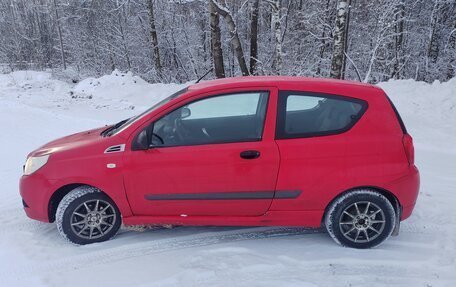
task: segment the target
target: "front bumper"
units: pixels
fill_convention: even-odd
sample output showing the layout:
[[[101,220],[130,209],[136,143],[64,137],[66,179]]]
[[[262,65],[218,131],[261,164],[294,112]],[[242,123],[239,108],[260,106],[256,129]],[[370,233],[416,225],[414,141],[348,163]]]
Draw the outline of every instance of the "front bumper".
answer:
[[[52,193],[53,182],[48,180],[43,176],[35,172],[34,174],[26,176],[25,175],[21,177],[19,186],[20,190],[20,194],[22,198],[23,202],[24,210],[27,216],[32,219],[45,222],[49,222],[48,207],[50,196]]]

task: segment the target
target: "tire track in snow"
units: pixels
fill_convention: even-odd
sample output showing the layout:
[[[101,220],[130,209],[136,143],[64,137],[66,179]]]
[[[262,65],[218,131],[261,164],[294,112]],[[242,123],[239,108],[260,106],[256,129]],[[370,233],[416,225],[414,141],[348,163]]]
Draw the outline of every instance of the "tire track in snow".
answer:
[[[98,250],[93,252],[78,256],[57,260],[50,263],[44,263],[39,265],[33,264],[17,267],[13,265],[9,268],[1,270],[0,275],[0,280],[8,278],[17,280],[37,274],[43,274],[52,271],[53,273],[58,272],[86,268],[95,265],[137,257],[173,251],[182,249],[200,247],[239,241],[262,239],[320,233],[320,229],[292,228],[264,228],[250,228],[242,230],[222,232],[216,233],[212,232],[195,235],[181,236],[177,238],[157,240],[155,241],[145,241],[140,243],[121,246],[113,249]],[[77,248],[85,248],[83,247],[74,247]]]
[[[53,272],[75,270],[86,268],[95,265],[137,257],[189,248],[194,248],[219,244],[248,240],[265,239],[270,238],[302,235],[320,233],[325,232],[321,229],[292,228],[282,227],[277,228],[267,227],[258,227],[239,230],[200,233],[195,235],[185,235],[171,238],[147,241],[98,250],[91,252],[85,248],[92,248],[90,247],[70,247],[85,249],[88,253],[67,258],[55,260],[51,262],[38,265],[32,263],[21,266],[14,266],[14,264],[7,268],[0,271],[0,280],[8,278],[15,280],[34,275],[46,273],[52,270]],[[31,232],[38,232],[38,236],[54,231],[55,226],[49,224],[36,222],[24,218],[19,219],[23,212],[21,209],[14,209],[0,212],[0,224],[2,224],[0,231],[0,236],[24,231]],[[401,233],[412,234],[432,234],[442,229],[439,225],[427,225],[411,223],[406,223],[401,226]],[[11,218],[11,214],[19,216]]]

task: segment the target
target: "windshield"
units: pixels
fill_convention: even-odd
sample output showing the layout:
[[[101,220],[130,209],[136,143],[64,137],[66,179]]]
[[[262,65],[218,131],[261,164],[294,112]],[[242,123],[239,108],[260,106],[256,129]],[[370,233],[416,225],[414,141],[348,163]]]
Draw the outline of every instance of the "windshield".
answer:
[[[154,105],[140,114],[131,118],[122,121],[116,124],[111,126],[107,129],[102,132],[101,135],[106,136],[110,136],[119,132],[123,130],[147,114],[148,114],[152,111],[164,105],[174,99],[185,93],[188,89],[189,88],[184,88],[165,98]]]

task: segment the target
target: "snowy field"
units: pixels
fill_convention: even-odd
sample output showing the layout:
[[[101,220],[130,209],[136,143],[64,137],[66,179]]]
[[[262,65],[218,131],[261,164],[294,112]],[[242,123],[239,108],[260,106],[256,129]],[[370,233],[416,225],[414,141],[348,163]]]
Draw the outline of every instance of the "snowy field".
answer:
[[[67,134],[118,121],[140,112],[165,95],[182,87],[178,85],[148,84],[139,78],[118,72],[96,79],[87,79],[76,85],[61,81],[44,72],[17,72],[0,76],[0,219],[0,286],[262,286],[456,286],[456,79],[443,83],[426,84],[409,80],[380,83],[396,104],[415,140],[417,164],[421,171],[422,187],[416,208],[411,218],[402,223],[400,235],[371,250],[358,250],[338,247],[324,231],[287,228],[185,227],[142,232],[122,231],[114,240],[104,243],[78,247],[69,244],[60,238],[54,224],[41,223],[28,219],[22,210],[18,190],[18,182],[27,153],[50,140]]]

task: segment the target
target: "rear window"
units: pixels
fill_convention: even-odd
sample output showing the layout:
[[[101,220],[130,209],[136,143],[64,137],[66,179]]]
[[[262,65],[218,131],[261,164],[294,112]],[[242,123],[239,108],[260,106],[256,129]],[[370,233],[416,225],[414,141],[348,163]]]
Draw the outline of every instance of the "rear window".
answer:
[[[282,139],[289,138],[311,137],[318,136],[330,135],[344,132],[350,129],[359,119],[367,108],[367,103],[362,100],[339,96],[312,93],[308,93],[288,91],[281,91],[279,99],[276,138]]]

